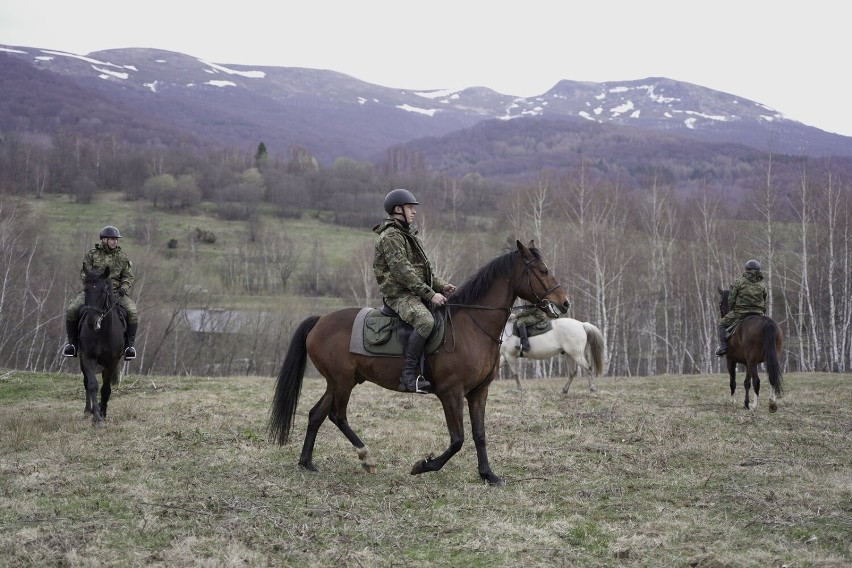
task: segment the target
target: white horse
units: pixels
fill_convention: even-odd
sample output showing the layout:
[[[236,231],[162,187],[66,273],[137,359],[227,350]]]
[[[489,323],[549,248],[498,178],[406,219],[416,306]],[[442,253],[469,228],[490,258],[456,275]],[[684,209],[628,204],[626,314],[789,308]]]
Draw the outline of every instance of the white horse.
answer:
[[[539,360],[545,360],[561,354],[565,355],[569,371],[568,380],[562,391],[563,394],[567,393],[580,366],[587,371],[590,391],[597,392],[591,375],[599,376],[603,373],[605,356],[605,342],[601,331],[590,322],[581,322],[575,319],[562,317],[552,320],[553,327],[550,331],[529,338],[530,350],[524,354],[524,358]],[[512,333],[515,318],[510,318],[503,333],[504,340],[500,347],[501,357],[507,362],[519,389],[522,387],[518,371],[518,365],[520,338]]]

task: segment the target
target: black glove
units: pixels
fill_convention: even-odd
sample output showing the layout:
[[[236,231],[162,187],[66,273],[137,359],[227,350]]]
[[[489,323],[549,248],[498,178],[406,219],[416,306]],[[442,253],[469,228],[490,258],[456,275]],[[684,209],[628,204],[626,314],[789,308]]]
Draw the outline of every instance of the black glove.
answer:
[[[125,296],[127,292],[126,291],[125,289],[121,288],[118,291],[118,295],[121,297]]]

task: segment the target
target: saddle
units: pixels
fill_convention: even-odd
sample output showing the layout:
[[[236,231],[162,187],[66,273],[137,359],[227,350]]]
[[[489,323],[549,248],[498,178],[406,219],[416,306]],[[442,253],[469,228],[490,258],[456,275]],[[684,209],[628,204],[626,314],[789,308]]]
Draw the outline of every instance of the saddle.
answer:
[[[735,333],[737,329],[746,318],[752,316],[761,316],[764,314],[756,313],[747,313],[740,318],[734,321],[731,325],[726,328],[726,338],[730,338]]]
[[[531,326],[527,326],[527,334],[528,338],[543,334],[553,329],[552,323],[549,319],[535,324]],[[516,321],[513,326],[513,335],[520,336],[518,329],[518,324]]]
[[[404,349],[410,335],[413,331],[413,327],[400,318],[390,307],[384,304],[382,308],[362,308],[354,320],[350,343],[350,352],[371,356],[402,357]],[[433,331],[427,339],[424,353],[431,354],[438,350],[443,341],[445,326],[445,311],[441,310],[436,316]]]

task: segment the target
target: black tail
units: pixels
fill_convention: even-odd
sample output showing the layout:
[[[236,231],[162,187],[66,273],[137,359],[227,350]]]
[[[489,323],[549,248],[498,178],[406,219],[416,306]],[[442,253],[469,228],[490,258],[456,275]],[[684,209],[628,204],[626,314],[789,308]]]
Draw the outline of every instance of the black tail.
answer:
[[[288,441],[295,414],[300,393],[307,361],[306,339],[308,334],[318,321],[321,316],[311,316],[304,320],[295,331],[280,371],[276,385],[270,414],[269,427],[270,438],[276,441],[280,445],[285,445]]]
[[[782,376],[778,359],[776,343],[777,343],[779,331],[776,323],[771,319],[766,319],[764,326],[764,352],[765,364],[770,383],[777,397],[782,396]]]

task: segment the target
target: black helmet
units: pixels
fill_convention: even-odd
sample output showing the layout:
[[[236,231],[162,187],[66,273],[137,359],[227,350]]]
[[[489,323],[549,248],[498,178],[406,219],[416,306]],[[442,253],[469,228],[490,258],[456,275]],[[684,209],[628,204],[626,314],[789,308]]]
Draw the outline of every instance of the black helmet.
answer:
[[[748,261],[745,265],[745,269],[748,270],[761,270],[761,268],[760,263],[756,260],[753,259]]]
[[[100,238],[121,238],[120,232],[116,227],[112,226],[105,226],[100,232]]]
[[[419,204],[414,195],[409,191],[405,189],[394,189],[388,193],[384,201],[384,205],[385,211],[389,214],[393,214],[395,206],[401,206],[407,204]]]

